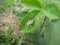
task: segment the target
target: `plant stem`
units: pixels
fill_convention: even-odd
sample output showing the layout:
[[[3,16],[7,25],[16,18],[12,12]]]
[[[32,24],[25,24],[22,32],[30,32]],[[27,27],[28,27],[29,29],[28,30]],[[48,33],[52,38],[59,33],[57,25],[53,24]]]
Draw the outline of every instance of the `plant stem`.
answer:
[[[12,22],[12,8],[11,6],[10,18],[10,23],[7,30],[5,34],[6,40],[5,39],[6,45],[10,45],[9,41],[10,43],[10,34]]]
[[[18,43],[18,45],[22,45],[20,44],[24,41],[23,40],[25,33],[22,33],[21,38]]]
[[[42,20],[40,25],[39,34],[41,32],[43,27],[44,27],[44,23],[45,23],[47,17],[46,17],[44,13],[44,9],[42,8],[41,12],[42,10],[41,15],[42,13],[42,19],[40,20]]]

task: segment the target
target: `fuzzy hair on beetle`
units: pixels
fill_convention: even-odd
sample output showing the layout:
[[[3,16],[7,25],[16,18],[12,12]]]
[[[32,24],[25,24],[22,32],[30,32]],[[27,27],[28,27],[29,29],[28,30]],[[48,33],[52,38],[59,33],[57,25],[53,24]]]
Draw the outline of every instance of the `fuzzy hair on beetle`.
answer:
[[[28,26],[30,26],[34,24],[35,23],[35,19],[33,19],[29,20],[26,24],[25,27]]]

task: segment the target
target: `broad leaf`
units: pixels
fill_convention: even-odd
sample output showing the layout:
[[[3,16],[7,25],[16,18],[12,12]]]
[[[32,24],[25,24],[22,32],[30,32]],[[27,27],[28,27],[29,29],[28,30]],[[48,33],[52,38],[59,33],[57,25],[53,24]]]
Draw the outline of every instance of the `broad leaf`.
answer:
[[[19,12],[16,14],[16,18],[21,21],[23,18],[28,12]]]
[[[50,4],[46,6],[44,10],[45,10],[45,15],[50,18],[53,19],[55,19],[60,18],[60,11],[57,7],[57,6],[53,4]]]
[[[29,12],[22,20],[20,24],[20,30],[23,32],[30,32],[36,29],[39,25],[40,21],[39,22],[40,14],[39,15],[37,14],[41,11],[36,10],[32,10],[34,11]],[[29,20],[31,19],[34,19],[35,21],[33,25],[31,27],[27,28],[26,29],[25,25],[28,21]]]
[[[53,29],[55,23],[54,22],[50,22],[47,26],[46,28],[45,26],[44,33],[45,31],[44,35],[46,35],[44,37],[46,45],[49,45],[51,38],[52,33]]]
[[[42,7],[41,3],[37,0],[22,0],[20,1],[24,4],[23,5],[30,9],[38,9],[42,8]]]
[[[60,45],[60,21],[59,21],[55,23],[52,33],[49,45]]]
[[[45,31],[46,31],[45,34],[45,38],[44,36],[46,44],[47,45],[60,45],[60,21],[56,22],[51,22],[48,26]]]
[[[51,0],[52,2],[59,3],[60,1],[60,0]]]

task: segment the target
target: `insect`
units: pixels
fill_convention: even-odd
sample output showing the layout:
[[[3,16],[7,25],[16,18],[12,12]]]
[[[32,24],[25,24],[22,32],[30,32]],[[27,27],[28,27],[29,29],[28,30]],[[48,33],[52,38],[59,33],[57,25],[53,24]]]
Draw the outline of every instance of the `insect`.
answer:
[[[34,24],[35,20],[33,19],[31,20],[29,20],[26,24],[25,26],[30,26]]]

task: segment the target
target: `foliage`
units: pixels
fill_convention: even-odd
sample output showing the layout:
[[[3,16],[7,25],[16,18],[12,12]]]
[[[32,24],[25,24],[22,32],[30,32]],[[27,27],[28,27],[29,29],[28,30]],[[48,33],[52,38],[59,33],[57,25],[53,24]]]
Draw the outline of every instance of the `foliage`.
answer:
[[[30,10],[27,12],[17,12],[16,15],[17,19],[20,21],[19,24],[19,30],[21,34],[21,37],[15,37],[17,38],[17,45],[25,45],[23,44],[30,45],[60,45],[59,41],[60,43],[60,34],[59,36],[60,32],[59,30],[60,28],[60,7],[59,9],[60,5],[59,1],[60,2],[59,0],[58,0],[21,0],[22,5],[23,3],[23,6],[27,8],[28,9]],[[11,33],[10,35],[11,31],[10,32],[11,28],[12,20],[13,8],[14,6],[18,6],[16,5],[17,1],[16,3],[17,0],[3,0],[4,1],[0,0],[0,10],[2,13],[4,9],[9,8],[10,10],[11,15],[10,16],[10,23],[6,32],[5,32],[3,37],[4,37],[3,41],[1,41],[3,44],[8,45],[15,45],[10,43],[12,42],[9,40],[13,39],[16,40],[15,38],[11,38]],[[28,24],[27,26],[25,25]],[[18,0],[19,2],[20,0]],[[26,41],[27,40],[29,41]]]
[[[43,1],[42,2],[38,0],[34,0],[32,1],[32,0],[21,0],[22,3],[23,3],[24,6],[29,7],[29,9],[31,9],[31,10],[33,9],[33,10],[40,10],[40,12],[39,13],[41,13],[42,12],[42,14],[36,14],[36,16],[32,18],[34,18],[37,17],[39,21],[41,22],[41,19],[40,19],[42,15],[45,16],[45,18],[42,19],[45,20],[46,17],[49,18],[49,20],[58,19],[60,18],[60,11],[59,8],[58,8],[59,6],[57,6],[57,3],[54,3],[50,1],[54,1],[55,0],[47,1],[48,3],[43,4]],[[52,26],[52,29],[50,30],[49,26],[47,26],[48,30],[45,30],[46,29],[46,26],[44,26],[45,25],[45,21],[42,22],[43,24],[40,23],[35,23],[35,24],[39,24],[40,26],[36,26],[36,27],[40,27],[40,30],[38,32],[40,32],[40,33],[38,33],[38,35],[42,32],[44,33],[44,36],[42,38],[40,36],[38,36],[39,39],[37,40],[36,41],[40,42],[40,41],[37,41],[40,40],[43,41],[43,42],[40,43],[43,43],[44,42],[44,44],[37,44],[37,42],[35,43],[36,45],[59,45],[60,43],[56,42],[55,41],[59,39],[57,37],[53,37],[57,35],[59,35],[59,32],[55,34],[55,31],[57,32],[57,30],[56,29],[60,30],[56,27],[56,29],[53,28],[55,27],[55,24],[54,25],[52,24],[53,26]],[[27,21],[26,20],[27,20],[27,15],[26,18],[23,18],[21,23],[20,23],[20,27],[22,27],[22,29],[20,29],[24,31],[25,30],[25,33],[26,33],[26,31],[31,33],[32,31],[31,30],[33,30],[33,29],[29,30],[26,29],[26,30],[24,29],[26,27],[23,24],[25,23],[22,24],[23,21],[27,23]],[[39,16],[40,18],[37,17],[38,15],[41,15]],[[36,33],[34,34],[35,35],[37,34],[37,31],[36,31]],[[35,7],[40,7],[37,9]],[[34,13],[31,11],[31,13],[29,14]],[[37,30],[39,30],[36,28],[35,31],[37,29]],[[34,27],[32,27],[33,25],[31,27],[34,28]],[[53,31],[53,29],[55,30]],[[53,40],[55,40],[54,42]],[[46,23],[46,24],[49,25]],[[60,26],[57,26],[60,27]],[[43,35],[43,34],[40,34]],[[37,2],[35,3],[35,2]],[[40,3],[38,4],[38,3]],[[51,24],[49,23],[49,24]],[[45,34],[45,33],[47,33]],[[53,33],[51,34],[51,33]],[[44,38],[44,37],[46,37]],[[55,40],[55,39],[57,39]],[[45,40],[43,41],[43,40]],[[48,41],[46,42],[46,41]],[[34,12],[35,12],[35,11]],[[32,15],[33,16],[33,15]],[[29,16],[28,17],[29,17]],[[26,19],[26,20],[25,19]],[[36,19],[35,20],[36,20]],[[25,21],[24,20],[25,20]],[[37,22],[38,22],[38,21]],[[52,22],[51,22],[52,23]],[[41,24],[41,25],[40,25]],[[21,26],[22,25],[22,26]],[[50,26],[51,27],[51,26]],[[23,28],[24,27],[24,28]],[[44,28],[45,27],[45,28]],[[29,29],[29,28],[28,29]],[[44,31],[43,30],[44,30]],[[48,30],[49,30],[49,31]],[[48,31],[48,32],[47,31]],[[35,38],[35,37],[34,37]],[[40,37],[40,38],[39,38]],[[41,38],[41,39],[40,39]],[[45,41],[45,42],[44,42]],[[56,44],[55,44],[56,43]]]
[[[13,0],[0,0],[0,9],[2,13],[6,8],[9,8],[14,5],[15,1]]]
[[[56,4],[53,3],[49,3],[49,4],[45,5],[45,7],[42,6],[42,7],[40,7],[41,9],[39,9],[40,10],[40,13],[42,12],[43,14],[39,14],[39,15],[45,15],[47,17],[51,19],[57,19],[60,18],[60,10],[57,8]],[[32,5],[35,5],[39,3],[35,3],[35,1],[39,2],[38,0],[35,0],[33,3],[32,0],[28,1],[27,0],[21,0],[22,3],[28,7],[32,10],[33,8],[32,9],[29,7],[30,4],[32,8]],[[26,18],[22,19],[24,20],[27,19],[27,17],[29,17],[29,16],[26,16]],[[20,27],[25,26],[23,25],[24,23],[20,25]],[[26,2],[30,2],[30,3],[28,3],[28,6]],[[39,5],[41,5],[41,4],[38,5],[36,7],[39,7]],[[34,12],[31,12],[30,14]],[[39,19],[41,18],[41,16],[40,17]],[[27,21],[24,21],[27,22]],[[31,5],[31,4],[33,4]],[[38,14],[36,16],[38,15]],[[32,15],[32,16],[34,16]],[[41,3],[41,2],[40,2]],[[30,3],[31,3],[31,4]],[[35,12],[35,11],[34,11]],[[22,26],[21,25],[22,25]]]

